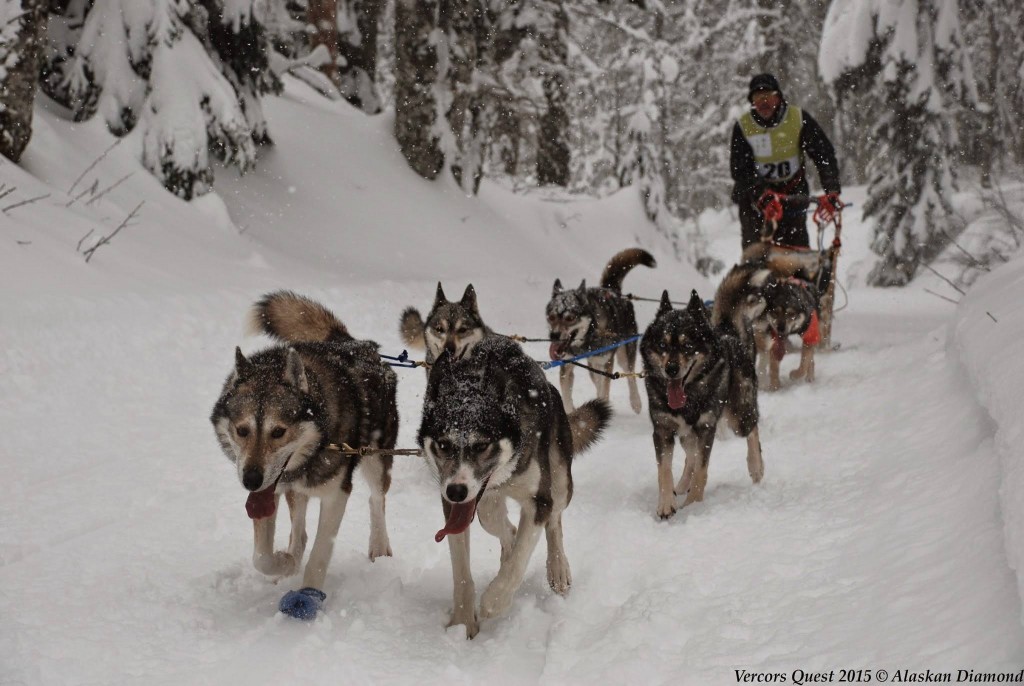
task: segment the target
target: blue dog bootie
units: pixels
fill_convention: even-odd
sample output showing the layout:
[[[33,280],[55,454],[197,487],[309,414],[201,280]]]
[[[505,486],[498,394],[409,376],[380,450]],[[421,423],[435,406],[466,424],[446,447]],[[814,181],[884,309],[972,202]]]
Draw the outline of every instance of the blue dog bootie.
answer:
[[[283,596],[279,604],[280,612],[297,619],[309,621],[314,619],[321,608],[326,597],[326,593],[318,589],[306,586],[298,591],[290,591]]]

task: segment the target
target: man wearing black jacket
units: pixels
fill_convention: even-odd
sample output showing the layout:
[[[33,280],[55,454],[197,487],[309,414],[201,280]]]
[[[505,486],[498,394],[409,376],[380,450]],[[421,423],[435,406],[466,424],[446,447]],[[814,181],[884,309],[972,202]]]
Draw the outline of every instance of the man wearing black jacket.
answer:
[[[732,133],[730,163],[734,187],[731,199],[739,205],[743,249],[760,240],[764,217],[773,218],[779,209],[766,191],[787,195],[808,196],[810,191],[806,175],[805,157],[810,157],[815,164],[825,194],[819,200],[826,216],[840,207],[839,196],[840,191],[839,170],[833,146],[820,126],[808,113],[786,102],[777,80],[772,74],[756,75],[750,82],[748,97],[752,106],[736,123]],[[807,201],[785,203],[773,237],[774,242],[783,245],[809,247],[806,219]]]

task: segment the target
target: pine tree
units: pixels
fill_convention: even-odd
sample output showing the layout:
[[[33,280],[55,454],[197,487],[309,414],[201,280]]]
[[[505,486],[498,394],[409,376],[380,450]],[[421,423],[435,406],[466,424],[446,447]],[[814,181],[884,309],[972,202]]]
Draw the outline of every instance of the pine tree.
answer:
[[[42,56],[46,24],[46,12],[47,2],[43,0],[0,0],[0,153],[17,163],[31,139],[33,106]]]
[[[955,159],[959,151],[955,120],[959,105],[977,101],[971,65],[964,46],[956,0],[903,0],[896,2],[864,0],[857,5],[832,5],[822,39],[821,63],[826,80],[844,90],[882,89],[888,106],[880,111],[871,132],[879,152],[874,158],[864,213],[877,219],[872,249],[882,257],[868,278],[875,285],[904,285],[914,276],[920,264],[932,258],[958,230],[949,198],[956,186]],[[865,42],[855,45],[846,40],[846,52],[834,51],[840,37],[865,36]]]
[[[567,72],[569,19],[562,0],[538,2],[536,27],[539,33],[539,61],[542,65],[542,81],[546,107],[540,119],[537,162],[537,180],[540,185],[554,185],[568,187],[570,179],[570,150],[568,142],[569,120],[567,110],[569,76]]]
[[[170,191],[186,199],[208,192],[214,181],[209,152],[245,171],[255,163],[255,141],[268,139],[259,104],[259,95],[274,84],[261,50],[265,48],[252,0],[227,0],[198,5],[189,0],[96,0],[86,17],[72,55],[61,67],[67,98],[79,120],[98,113],[117,136],[133,130],[142,140],[142,162]]]

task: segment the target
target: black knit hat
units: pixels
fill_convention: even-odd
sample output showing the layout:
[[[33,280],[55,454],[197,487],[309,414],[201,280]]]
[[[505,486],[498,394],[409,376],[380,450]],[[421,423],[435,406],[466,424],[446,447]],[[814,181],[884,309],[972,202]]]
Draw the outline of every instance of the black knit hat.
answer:
[[[775,76],[769,73],[762,73],[753,77],[750,82],[748,93],[748,100],[752,97],[755,92],[764,91],[775,91],[782,95],[781,89]]]

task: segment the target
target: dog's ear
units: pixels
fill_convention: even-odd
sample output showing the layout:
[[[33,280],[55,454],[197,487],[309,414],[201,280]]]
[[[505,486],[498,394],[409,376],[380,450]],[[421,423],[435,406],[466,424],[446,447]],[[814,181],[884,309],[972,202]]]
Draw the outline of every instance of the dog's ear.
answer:
[[[585,277],[581,282],[578,291],[582,293],[585,293],[586,289],[586,282]]]
[[[699,314],[706,317],[706,311],[702,300],[696,290],[692,290],[690,298],[687,305],[687,311],[694,315]]]
[[[297,388],[304,393],[309,391],[309,385],[301,358],[294,348],[288,348],[287,357],[284,374],[284,381],[289,384]]]
[[[655,316],[659,317],[673,310],[672,305],[668,291],[665,289],[661,297],[659,308]]]
[[[476,293],[472,284],[468,284],[462,297],[460,304],[474,313],[474,314],[479,315]]]
[[[435,308],[447,302],[447,299],[443,290],[441,282],[439,280],[437,287],[435,296],[435,300],[433,306]]]
[[[236,378],[244,377],[248,374],[252,367],[252,364],[243,354],[240,347],[236,346],[235,357],[235,372]]]
[[[553,285],[552,293],[552,297],[556,296],[562,292],[563,288],[560,279],[556,278]]]

